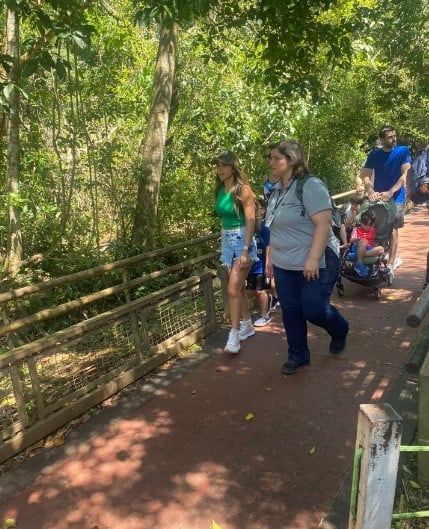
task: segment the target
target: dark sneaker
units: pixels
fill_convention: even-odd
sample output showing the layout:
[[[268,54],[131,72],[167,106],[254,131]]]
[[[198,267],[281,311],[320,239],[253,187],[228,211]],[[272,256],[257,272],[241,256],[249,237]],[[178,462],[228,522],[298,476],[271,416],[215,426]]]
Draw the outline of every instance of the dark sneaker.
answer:
[[[330,343],[329,350],[331,354],[335,355],[339,354],[345,349],[346,345],[347,337],[349,330],[347,330],[347,333],[341,337],[338,337],[332,338]]]
[[[280,307],[280,303],[278,299],[274,296],[272,296],[272,306],[271,311],[273,311]]]
[[[298,364],[298,363],[292,360],[288,360],[287,362],[283,364],[282,369],[282,373],[288,375],[294,374],[297,372],[298,368],[299,367],[303,366],[308,365],[310,364],[310,360],[302,364]]]
[[[290,360],[283,364],[282,369],[282,373],[290,375],[290,374],[294,374],[296,373],[298,368],[298,364],[295,362]]]

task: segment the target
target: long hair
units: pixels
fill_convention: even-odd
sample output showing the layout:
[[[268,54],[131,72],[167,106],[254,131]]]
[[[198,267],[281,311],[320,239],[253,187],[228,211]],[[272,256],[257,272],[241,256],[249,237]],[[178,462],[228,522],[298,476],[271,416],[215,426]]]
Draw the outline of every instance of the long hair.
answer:
[[[242,210],[242,205],[241,190],[243,185],[247,185],[250,188],[249,178],[240,170],[237,161],[230,165],[232,166],[233,185],[232,192],[234,203],[234,207],[236,215],[239,216],[240,212],[240,207]],[[216,176],[215,195],[215,201],[218,194],[224,183]]]
[[[310,173],[306,160],[305,161],[303,150],[301,146],[297,141],[293,140],[285,140],[278,143],[274,148],[277,148],[281,154],[282,154],[291,161],[293,165],[292,170],[292,177],[297,179],[301,178]]]

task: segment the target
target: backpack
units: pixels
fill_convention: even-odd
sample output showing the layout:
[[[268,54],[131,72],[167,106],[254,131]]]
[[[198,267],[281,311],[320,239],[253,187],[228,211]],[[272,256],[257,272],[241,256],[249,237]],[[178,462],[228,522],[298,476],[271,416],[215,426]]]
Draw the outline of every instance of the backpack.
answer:
[[[416,204],[423,203],[429,199],[429,193],[427,184],[429,184],[429,149],[425,150],[414,161],[408,171],[407,176],[407,190],[409,198]],[[423,184],[427,185],[422,188]]]
[[[332,217],[332,227],[335,233],[339,232],[344,219],[344,215],[341,209],[336,205],[330,194],[331,199]],[[315,175],[308,174],[303,177],[297,180],[296,189],[296,195],[298,199],[304,207],[303,200],[303,190],[305,182],[310,178],[315,178]],[[327,188],[326,184],[321,180],[320,180],[325,187]]]

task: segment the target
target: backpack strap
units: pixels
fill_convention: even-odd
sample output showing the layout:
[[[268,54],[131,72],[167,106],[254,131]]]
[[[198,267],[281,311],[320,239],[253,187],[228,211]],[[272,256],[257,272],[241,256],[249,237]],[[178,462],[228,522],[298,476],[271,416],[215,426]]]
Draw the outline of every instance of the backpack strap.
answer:
[[[307,174],[301,178],[297,179],[297,181],[295,191],[297,197],[301,204],[303,205],[303,188],[306,181],[310,178],[314,177],[315,176],[311,174]]]
[[[303,190],[305,182],[310,178],[314,178],[315,176],[311,174],[308,174],[303,177],[297,180],[296,188],[295,189],[296,195],[303,207],[305,207],[303,201]],[[343,220],[341,216],[341,212],[330,195],[332,214],[334,225],[338,228],[340,228]],[[325,183],[321,180],[320,180],[327,190],[328,189]]]

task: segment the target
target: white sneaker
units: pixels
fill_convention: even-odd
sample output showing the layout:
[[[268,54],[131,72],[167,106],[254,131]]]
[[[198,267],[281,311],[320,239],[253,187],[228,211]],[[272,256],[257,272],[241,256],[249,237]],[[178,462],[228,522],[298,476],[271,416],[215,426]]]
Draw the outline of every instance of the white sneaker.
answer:
[[[249,337],[253,336],[255,333],[255,331],[251,320],[245,320],[240,323],[239,335],[239,339],[242,341],[247,339]]]
[[[403,261],[398,255],[394,260],[392,268],[395,270],[403,264]]]
[[[271,322],[271,316],[266,316],[268,317],[261,317],[257,319],[254,323],[254,327],[262,327],[266,325]]]
[[[236,354],[239,353],[240,349],[240,345],[239,330],[235,329],[231,329],[229,335],[228,340],[224,349],[225,352],[228,352],[232,354]]]

